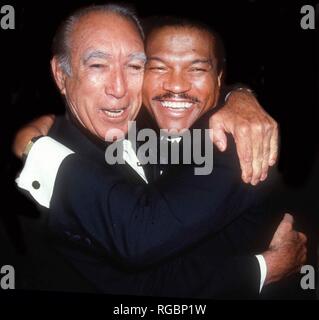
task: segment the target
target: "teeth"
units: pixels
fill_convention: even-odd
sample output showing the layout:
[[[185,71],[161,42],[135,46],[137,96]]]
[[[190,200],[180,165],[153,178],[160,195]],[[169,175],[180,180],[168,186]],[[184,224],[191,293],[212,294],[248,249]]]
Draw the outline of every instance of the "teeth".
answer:
[[[107,116],[115,118],[121,116],[123,114],[124,110],[125,109],[109,110],[104,109],[103,111]]]
[[[189,109],[192,105],[192,103],[186,102],[178,102],[166,101],[162,101],[162,106],[167,108],[176,109]]]

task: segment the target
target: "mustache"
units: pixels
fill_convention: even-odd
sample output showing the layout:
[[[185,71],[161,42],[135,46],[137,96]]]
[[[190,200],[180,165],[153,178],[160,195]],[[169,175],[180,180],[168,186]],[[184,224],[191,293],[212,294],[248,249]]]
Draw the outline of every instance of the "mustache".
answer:
[[[174,99],[185,100],[189,101],[193,103],[199,103],[201,102],[197,97],[191,96],[185,93],[177,94],[169,93],[169,92],[164,94],[155,96],[152,100],[156,100],[159,101],[169,99]]]

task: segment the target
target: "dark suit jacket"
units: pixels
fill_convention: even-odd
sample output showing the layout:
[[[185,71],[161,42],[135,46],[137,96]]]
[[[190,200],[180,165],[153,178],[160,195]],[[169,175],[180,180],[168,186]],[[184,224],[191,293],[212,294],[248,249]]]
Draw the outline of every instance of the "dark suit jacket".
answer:
[[[260,273],[257,259],[252,255],[266,249],[275,224],[268,220],[272,217],[264,210],[258,210],[257,206],[265,192],[264,186],[252,187],[242,184],[235,148],[230,146],[227,153],[222,154],[215,151],[213,174],[206,176],[193,176],[193,166],[167,166],[166,170],[159,180],[148,185],[127,165],[108,166],[104,159],[104,146],[65,118],[57,121],[49,134],[76,152],[64,160],[58,172],[49,214],[49,223],[54,247],[101,292],[116,294],[129,294],[184,297],[249,298],[258,296]],[[145,168],[150,179],[155,168]]]

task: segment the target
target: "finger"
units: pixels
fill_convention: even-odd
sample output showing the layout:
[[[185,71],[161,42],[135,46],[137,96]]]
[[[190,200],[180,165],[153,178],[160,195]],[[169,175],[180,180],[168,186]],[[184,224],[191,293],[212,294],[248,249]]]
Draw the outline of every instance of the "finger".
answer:
[[[47,135],[55,120],[55,118],[51,115],[45,115],[36,120],[37,121],[33,124],[36,124],[41,132],[42,135]]]
[[[243,126],[236,130],[236,131],[234,135],[235,140],[241,169],[242,171],[242,178],[245,183],[250,183],[251,181],[253,171],[252,164],[253,157],[252,156],[252,144],[251,139],[250,128],[247,126]]]
[[[212,116],[211,116],[209,121],[210,137],[211,141],[217,146],[220,151],[225,151],[227,147],[227,138],[225,133],[225,129],[223,119],[223,117],[219,117],[218,113]]]
[[[273,120],[273,124],[274,128],[271,135],[270,144],[270,149],[269,162],[269,166],[273,166],[276,162],[278,157],[279,147],[279,132],[277,123]]]
[[[306,246],[304,246],[303,251],[303,256],[307,256],[307,250]]]
[[[298,234],[299,238],[302,243],[306,243],[307,241],[307,236],[304,234],[300,232],[298,232]]]
[[[285,213],[284,218],[283,216],[282,222],[284,222],[288,223],[292,225],[294,224],[294,217],[290,214],[289,213]]]
[[[300,270],[304,264],[305,265],[307,260],[307,256],[303,256],[301,260],[301,263]]]
[[[218,148],[221,152],[225,151],[227,147],[227,138],[224,130],[222,126],[218,125],[211,129],[212,135],[211,137],[212,141]]]
[[[303,255],[301,259],[301,266],[305,264],[307,260],[307,250]]]
[[[46,121],[46,125],[48,129],[50,129],[54,123],[55,121],[55,115],[51,114],[47,116]]]
[[[297,249],[296,249],[298,253],[298,255],[297,255],[299,258],[300,259],[305,255],[307,255],[307,249],[306,245],[302,244],[304,245],[301,245],[299,244],[300,247],[298,249],[298,246],[296,247]]]
[[[297,258],[299,262],[299,265],[302,266],[307,260],[307,250],[305,249],[303,249],[299,255],[298,254]]]
[[[252,137],[253,145],[252,143],[253,160],[252,164],[253,170],[252,180],[250,184],[255,185],[260,181],[262,171],[263,149],[263,141],[264,135],[263,126],[260,124],[256,125],[254,125],[252,131]]]
[[[56,116],[54,114],[48,114],[48,118],[49,116],[54,122],[56,118]]]
[[[35,137],[41,135],[41,133],[38,129],[38,128],[28,125],[19,130],[14,139],[12,149],[15,155],[19,158],[21,158],[25,150],[27,145],[33,137]]]
[[[265,157],[262,162],[261,171],[260,181],[265,181],[267,178],[268,177],[269,163],[268,161],[265,161]]]
[[[286,213],[283,218],[278,227],[275,233],[275,236],[281,236],[286,233],[292,230],[293,228],[294,219],[293,216],[287,213]]]
[[[270,124],[266,126],[264,139],[263,140],[263,150],[262,169],[261,176],[260,180],[263,181],[267,178],[269,166],[270,158],[270,143],[271,139],[272,131]]]

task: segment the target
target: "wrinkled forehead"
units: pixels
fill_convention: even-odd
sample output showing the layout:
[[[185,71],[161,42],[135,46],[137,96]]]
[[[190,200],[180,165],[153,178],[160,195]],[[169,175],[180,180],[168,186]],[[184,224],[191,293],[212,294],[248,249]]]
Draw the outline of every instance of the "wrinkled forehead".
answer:
[[[81,56],[87,53],[88,50],[95,50],[103,52],[110,55],[120,53],[129,55],[138,52],[144,52],[144,48],[143,41],[134,23],[118,15],[111,13],[99,13],[91,13],[81,18],[76,23],[70,36],[70,49],[72,55]]]
[[[191,27],[172,27],[163,27],[151,33],[147,40],[146,47],[147,56],[160,55],[173,58],[176,57],[199,56],[203,58],[212,59],[214,56],[214,37],[206,31]]]

